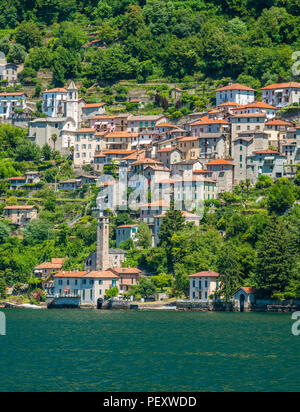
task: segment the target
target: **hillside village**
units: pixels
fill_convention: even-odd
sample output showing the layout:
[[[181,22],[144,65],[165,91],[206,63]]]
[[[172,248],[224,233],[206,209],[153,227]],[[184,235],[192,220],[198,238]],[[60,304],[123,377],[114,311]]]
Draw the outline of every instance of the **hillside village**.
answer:
[[[230,301],[234,298],[252,301],[254,295],[266,299],[300,299],[300,226],[300,93],[298,53],[299,45],[299,9],[293,1],[270,0],[268,4],[250,1],[190,0],[173,2],[166,0],[131,1],[127,0],[76,1],[46,0],[6,3],[0,0],[0,195],[0,294],[2,299],[38,303],[55,294],[80,296],[82,303],[97,306],[98,302],[115,296],[123,300],[172,300],[188,298],[192,301]]]
[[[70,81],[65,88],[53,88],[42,92],[42,117],[32,118],[32,112],[27,109],[27,97],[25,92],[0,93],[1,120],[4,134],[20,130],[26,143],[39,150],[41,161],[23,162],[22,169],[7,178],[3,209],[3,218],[18,235],[27,232],[33,222],[39,222],[41,206],[45,209],[42,214],[55,210],[55,202],[69,202],[69,228],[81,223],[86,213],[98,218],[97,252],[84,258],[78,270],[78,262],[73,268],[67,255],[54,256],[50,253],[51,259],[35,265],[31,273],[36,282],[40,282],[47,296],[80,294],[83,302],[95,306],[100,298],[131,292],[149,272],[143,268],[133,268],[127,256],[130,250],[141,245],[139,230],[145,238],[147,246],[156,248],[161,245],[160,233],[170,209],[180,200],[181,220],[198,228],[202,218],[196,211],[195,205],[201,200],[207,206],[216,204],[224,206],[229,195],[235,193],[238,188],[249,197],[249,192],[266,179],[274,182],[298,180],[300,157],[300,125],[282,115],[282,109],[300,104],[300,83],[294,82],[270,85],[262,89],[262,101],[255,100],[257,91],[250,87],[237,83],[225,85],[216,90],[216,107],[202,112],[193,112],[177,121],[170,120],[164,112],[155,115],[123,113],[115,115],[107,114],[105,102],[89,103],[79,96],[79,92],[74,81]],[[127,190],[131,193],[138,188],[137,177],[142,175],[146,180],[146,201],[139,199],[138,210],[129,211],[122,224],[114,226],[114,242],[109,235],[109,206],[107,218],[102,212],[96,217],[97,199],[109,196],[110,183],[101,181],[101,176],[106,175],[114,181],[125,167],[128,173]],[[206,271],[190,276],[190,298],[207,301],[218,291],[220,282],[215,280],[219,273]],[[204,293],[199,295],[195,288],[195,276],[205,281]],[[38,199],[45,190],[50,198],[45,205]],[[71,178],[65,179],[58,178],[62,167]],[[183,90],[177,88],[172,91],[179,100]],[[116,210],[114,220],[118,219],[124,212]],[[197,182],[201,182],[201,192],[196,191]],[[45,174],[42,164],[51,168]],[[173,283],[167,277],[165,287]],[[92,289],[83,288],[83,284],[92,285]],[[52,169],[55,164],[58,168],[54,175]],[[189,203],[194,200],[192,211]],[[80,290],[78,279],[83,283]],[[226,236],[226,230],[219,234]],[[154,286],[149,293],[154,294]]]

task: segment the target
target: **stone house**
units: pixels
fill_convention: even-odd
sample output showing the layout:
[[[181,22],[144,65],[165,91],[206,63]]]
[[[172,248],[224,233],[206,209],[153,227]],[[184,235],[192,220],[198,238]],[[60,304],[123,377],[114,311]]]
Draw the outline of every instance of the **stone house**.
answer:
[[[291,128],[292,124],[289,122],[284,121],[279,119],[275,119],[268,121],[265,125],[265,132],[268,134],[269,138],[269,145],[274,147],[276,150],[281,151],[282,149],[282,144],[287,137],[288,139],[289,129]]]
[[[222,159],[213,160],[206,164],[207,169],[208,173],[208,177],[216,181],[216,189],[218,194],[225,192],[231,192],[233,188],[234,180],[234,165],[232,162]]]
[[[260,175],[266,175],[272,178],[273,180],[278,179],[284,176],[284,170],[287,163],[286,157],[278,152],[269,149],[265,149],[267,150],[256,151],[251,155],[247,157],[247,167],[248,171],[247,174],[252,184],[256,183]]]
[[[182,153],[182,160],[187,160],[187,161],[191,160],[195,160],[199,158],[199,150],[200,152],[199,145],[199,138],[195,136],[193,137],[185,137],[179,140],[178,141],[178,147]]]
[[[6,219],[11,221],[11,223],[25,229],[30,221],[37,218],[38,216],[38,211],[35,205],[22,205],[20,206],[7,206],[4,208],[5,216]]]
[[[248,164],[249,160],[249,156],[253,154],[254,151],[263,150],[267,150],[269,146],[268,134],[264,132],[256,132],[252,133],[239,133],[237,137],[233,142],[233,149],[234,167],[235,165],[234,174],[234,181],[237,185],[241,180],[249,179],[252,174],[250,170],[254,169],[253,159],[250,159],[250,164]]]
[[[125,262],[126,258],[127,252],[121,249],[109,249],[108,254],[108,262],[107,266],[110,267],[121,267],[124,262]],[[85,260],[85,264],[84,267],[86,271],[92,271],[97,269],[97,252],[94,252],[88,256]]]
[[[258,131],[263,132],[265,128],[265,124],[267,119],[265,113],[252,113],[250,114],[243,114],[232,116],[230,117],[231,125],[231,133],[233,142],[237,138],[239,133],[248,132],[248,133],[252,132],[256,132]]]
[[[167,148],[161,149],[157,151],[157,160],[159,161],[167,167],[169,168],[174,164],[179,163],[182,159],[182,153],[178,148],[172,147],[171,148]]]

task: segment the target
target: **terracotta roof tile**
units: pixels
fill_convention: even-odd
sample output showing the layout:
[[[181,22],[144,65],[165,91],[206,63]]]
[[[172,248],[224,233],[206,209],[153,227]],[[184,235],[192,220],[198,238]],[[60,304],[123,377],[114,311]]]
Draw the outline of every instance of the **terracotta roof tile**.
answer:
[[[224,87],[220,88],[216,90],[217,92],[226,91],[234,90],[249,91],[256,91],[256,90],[248,86],[245,86],[241,84],[237,83],[229,85],[228,85]]]
[[[224,159],[218,159],[211,161],[206,164],[207,166],[218,165],[228,165],[233,166],[233,163],[228,161]]]
[[[290,83],[279,83],[270,85],[263,88],[261,89],[264,90],[271,90],[285,88],[299,88],[300,90],[300,83],[292,82],[288,82]]]
[[[212,271],[202,271],[204,272],[200,272],[195,274],[189,275],[190,278],[205,277],[219,277],[220,275],[219,273]]]

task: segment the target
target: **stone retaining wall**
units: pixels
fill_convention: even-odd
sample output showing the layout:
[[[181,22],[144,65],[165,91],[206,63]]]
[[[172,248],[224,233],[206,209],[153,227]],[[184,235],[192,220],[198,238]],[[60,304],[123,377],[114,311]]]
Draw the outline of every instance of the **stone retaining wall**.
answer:
[[[300,311],[300,301],[288,300],[290,301],[257,300],[255,304],[250,304],[249,307],[245,307],[244,312],[259,312],[282,313],[291,313],[295,312]],[[232,303],[219,302],[205,302],[189,300],[182,301],[177,301],[176,304],[177,310],[182,311],[205,311],[228,312],[234,312],[239,311],[239,308]]]
[[[177,310],[182,311],[209,311],[224,312],[228,312],[233,311],[233,304],[231,303],[217,302],[212,302],[190,301],[186,300],[188,301],[177,301],[176,304]]]

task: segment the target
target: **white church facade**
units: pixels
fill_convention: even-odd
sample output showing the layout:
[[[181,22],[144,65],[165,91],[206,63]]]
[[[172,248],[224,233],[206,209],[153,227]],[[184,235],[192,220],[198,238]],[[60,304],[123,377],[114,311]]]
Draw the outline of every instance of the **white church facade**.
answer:
[[[29,123],[29,139],[35,142],[38,146],[42,147],[47,143],[53,150],[57,150],[63,153],[68,152],[75,143],[75,134],[79,127],[82,119],[82,107],[86,104],[83,100],[79,99],[78,90],[74,82],[72,80],[67,88],[58,88],[47,90],[43,93],[42,104],[42,111],[48,117],[38,118]],[[52,138],[56,135],[56,140]]]

